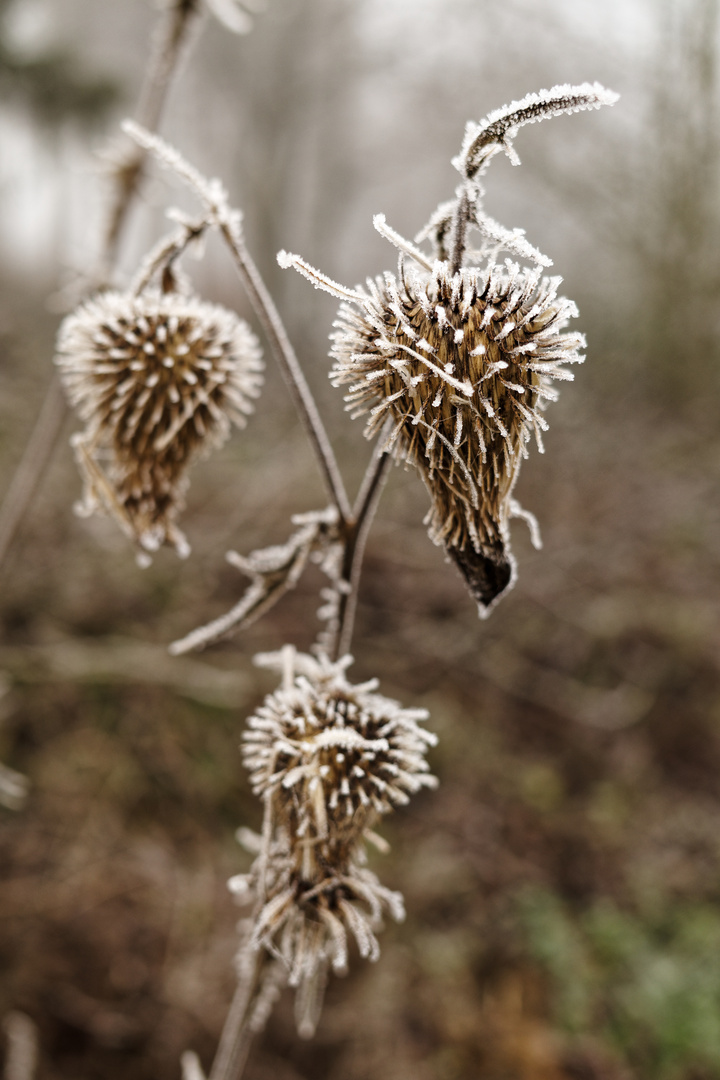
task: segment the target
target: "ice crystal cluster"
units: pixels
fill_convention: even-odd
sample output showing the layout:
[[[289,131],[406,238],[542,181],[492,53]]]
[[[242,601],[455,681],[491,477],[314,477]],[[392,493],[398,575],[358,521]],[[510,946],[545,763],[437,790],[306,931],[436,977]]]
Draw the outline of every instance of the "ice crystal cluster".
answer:
[[[224,442],[233,423],[243,427],[261,386],[261,353],[257,339],[245,323],[228,310],[191,296],[150,291],[137,295],[108,291],[86,302],[63,322],[59,332],[56,361],[67,395],[87,427],[73,442],[86,483],[84,510],[88,513],[101,506],[114,515],[126,532],[148,552],[167,542],[184,555],[188,548],[175,520],[183,504],[187,466],[199,453]]]
[[[347,289],[325,277],[299,257],[280,252],[280,265],[291,266],[343,301],[332,337],[333,383],[349,387],[345,402],[354,416],[367,415],[366,434],[370,439],[382,431],[386,450],[417,467],[430,494],[429,534],[458,566],[483,615],[513,583],[516,569],[509,542],[509,518],[520,515],[530,521],[534,542],[540,543],[534,519],[512,498],[520,467],[533,435],[541,451],[545,407],[558,396],[552,382],[574,378],[564,365],[582,362],[583,335],[564,331],[569,319],[578,314],[574,303],[557,295],[561,278],[542,276],[550,261],[527,242],[521,229],[507,230],[483,214],[480,177],[494,155],[503,150],[517,163],[512,141],[520,126],[555,115],[612,104],[618,97],[596,84],[556,87],[524,98],[467,127],[460,155],[452,162],[464,178],[453,201],[440,205],[415,243],[430,239],[435,250],[429,255],[390,229],[379,214],[374,225],[400,251],[398,271],[367,280],[367,288]]]
[[[259,899],[252,936],[253,948],[265,948],[285,963],[289,984],[297,988],[296,1013],[300,1033],[311,1035],[317,1021],[328,965],[340,974],[347,969],[349,939],[354,939],[361,956],[374,960],[380,955],[376,934],[386,913],[398,921],[405,916],[401,895],[384,888],[364,864],[364,841],[368,838],[382,848],[384,843],[370,830],[377,819],[422,788],[436,785],[424,755],[437,739],[419,725],[428,715],[423,709],[403,709],[398,703],[376,693],[377,680],[353,686],[346,677],[349,656],[338,662],[296,653],[290,646],[280,653],[259,656],[256,662],[283,671],[283,683],[249,719],[244,740],[244,757],[254,791],[266,802],[265,841],[250,874],[232,879],[231,886],[237,894]]]

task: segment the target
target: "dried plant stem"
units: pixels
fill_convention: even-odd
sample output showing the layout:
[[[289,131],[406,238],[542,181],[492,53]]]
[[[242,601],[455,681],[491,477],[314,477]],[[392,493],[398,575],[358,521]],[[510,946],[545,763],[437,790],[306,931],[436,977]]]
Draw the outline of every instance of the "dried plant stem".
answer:
[[[451,249],[449,263],[449,271],[451,276],[457,273],[461,268],[466,246],[467,232],[472,206],[467,184],[464,184],[453,215],[451,230]]]
[[[57,442],[67,408],[58,377],[53,374],[36,423],[0,508],[0,566],[28,509]],[[192,17],[197,11],[197,0],[174,0],[141,93],[137,114],[145,127],[154,131],[159,124],[173,77],[187,39]],[[119,171],[116,201],[111,211],[103,248],[93,280],[100,283],[107,278],[116,258],[119,241],[140,178],[145,152],[139,148],[132,160]]]
[[[192,21],[198,10],[197,0],[175,0],[168,12],[165,23],[161,30],[140,96],[140,100],[136,112],[136,120],[151,132],[157,131],[166,103],[171,84],[188,39]],[[102,279],[115,262],[119,242],[127,215],[141,178],[145,152],[142,148],[136,147],[131,158],[118,169],[116,198],[109,217],[98,278]]]
[[[200,239],[210,223],[204,218],[194,222],[183,222],[178,235],[163,239],[144,264],[138,276],[131,286],[131,291],[134,296],[139,296],[149,285],[156,273],[163,270],[163,278],[171,271],[172,266],[192,242]]]
[[[239,274],[254,310],[263,328],[282,373],[293,401],[312,445],[329,495],[338,512],[341,528],[352,518],[351,508],[335,456],[312,394],[276,307],[252,258],[239,234],[225,222],[220,222],[220,230],[229,247]]]
[[[66,411],[65,400],[58,377],[54,372],[32,433],[0,508],[0,567],[3,562],[15,534],[29,507],[61,430]]]
[[[382,437],[376,446],[376,450],[367,468],[353,511],[352,520],[348,527],[343,563],[342,580],[348,584],[348,589],[340,595],[338,618],[338,632],[334,653],[335,660],[350,651],[358,598],[363,556],[367,539],[391,462],[391,454],[383,449],[384,443]]]
[[[208,1080],[238,1080],[242,1075],[253,1033],[251,1024],[253,1007],[257,994],[262,985],[263,975],[267,965],[268,955],[262,948],[254,954],[252,970],[239,980],[226,1020]]]

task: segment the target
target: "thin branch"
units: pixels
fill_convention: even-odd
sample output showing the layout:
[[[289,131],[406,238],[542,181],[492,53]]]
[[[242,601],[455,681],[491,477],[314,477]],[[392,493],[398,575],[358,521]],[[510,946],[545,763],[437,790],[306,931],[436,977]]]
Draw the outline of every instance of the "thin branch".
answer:
[[[294,404],[313,447],[330,497],[339,514],[341,528],[351,519],[351,509],[336,459],[314,399],[276,307],[252,258],[239,234],[226,221],[220,220],[219,228],[230,249],[235,264],[254,310],[263,328],[280,368]]]
[[[566,113],[572,113],[614,104],[618,99],[618,95],[597,83],[585,83],[578,85],[563,84],[527,95],[522,99],[492,112],[478,124],[471,122],[467,126],[461,152],[452,162],[466,178],[472,179],[484,171],[492,157],[502,149],[506,152],[513,164],[519,164],[519,159],[512,145],[515,135],[522,126]]]
[[[53,372],[48,389],[33,430],[0,508],[0,567],[14,537],[34,497],[62,427],[66,412],[65,398],[57,374]]]
[[[174,76],[186,45],[194,16],[198,13],[198,0],[176,0],[169,12],[151,60],[136,112],[136,120],[149,131],[156,131],[159,126]],[[118,186],[115,203],[109,216],[100,268],[97,278],[101,279],[116,260],[118,246],[128,212],[142,175],[145,152],[138,147],[130,158],[117,171]]]
[[[238,984],[228,1013],[208,1080],[239,1080],[243,1072],[253,1034],[252,1019],[254,1001],[260,988],[268,955],[263,948],[255,953],[252,970],[238,980]]]
[[[341,593],[338,616],[339,626],[334,658],[342,657],[349,652],[351,644],[358,599],[359,585],[366,542],[376,511],[392,458],[391,454],[384,449],[384,442],[382,437],[376,445],[376,449],[364,476],[353,511],[353,523],[348,535],[344,556],[342,579],[349,587],[347,591]]]

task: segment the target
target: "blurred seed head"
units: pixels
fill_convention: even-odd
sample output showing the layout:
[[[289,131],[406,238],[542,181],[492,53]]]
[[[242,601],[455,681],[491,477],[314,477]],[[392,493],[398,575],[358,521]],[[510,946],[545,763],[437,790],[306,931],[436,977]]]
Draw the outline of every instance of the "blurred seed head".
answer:
[[[67,395],[87,427],[75,440],[77,457],[86,481],[84,513],[103,507],[115,516],[128,534],[149,552],[168,542],[184,555],[188,546],[174,521],[183,505],[187,467],[195,457],[226,440],[232,423],[243,427],[262,383],[262,360],[258,341],[245,322],[225,308],[175,293],[145,293],[137,295],[108,291],[86,302],[62,322],[58,338],[56,360]]]

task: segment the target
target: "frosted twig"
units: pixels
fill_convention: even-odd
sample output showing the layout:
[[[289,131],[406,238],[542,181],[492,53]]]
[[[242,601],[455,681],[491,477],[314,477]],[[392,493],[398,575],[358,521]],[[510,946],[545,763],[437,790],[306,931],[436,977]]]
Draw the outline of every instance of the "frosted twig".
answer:
[[[547,269],[553,265],[553,261],[542,253],[525,239],[524,230],[517,228],[509,230],[482,212],[476,211],[475,218],[473,224],[491,241],[520,258],[529,260]]]
[[[198,170],[173,146],[156,134],[134,120],[126,119],[121,125],[123,130],[140,146],[145,150],[152,153],[159,165],[171,171],[188,186],[207,207],[217,222],[229,214],[226,190],[218,178],[208,179]]]
[[[363,302],[363,295],[336,282],[304,260],[301,256],[282,250],[277,253],[277,262],[283,269],[294,268],[316,288],[329,293],[339,299]]]
[[[337,526],[337,514],[334,507],[327,511],[302,516],[302,520],[293,519],[293,523],[302,525],[284,545],[278,545],[253,551],[247,558],[228,551],[227,560],[251,579],[251,583],[237,604],[228,612],[170,645],[169,650],[172,655],[180,655],[214,642],[232,631],[249,625],[268,611],[283,595],[297,584],[313,551],[330,543]]]
[[[446,248],[446,238],[451,225],[456,205],[456,200],[451,200],[438,205],[427,223],[416,235],[414,239],[416,244],[428,239],[433,241],[435,249],[435,257],[441,261],[446,261],[448,256]]]
[[[350,504],[334,453],[312,394],[274,302],[242,238],[224,223],[219,227],[230,249],[237,269],[254,310],[262,325],[296,408],[313,447],[331,499],[338,512],[342,527],[351,515]]]
[[[478,124],[474,122],[468,123],[460,154],[453,161],[453,165],[468,179],[474,179],[498,151],[504,150],[514,164],[519,164],[519,159],[511,143],[521,126],[540,121],[549,117],[614,104],[620,96],[596,82],[576,85],[564,84],[529,94],[522,99],[492,112]]]
[[[461,269],[463,257],[465,250],[468,225],[475,207],[475,201],[471,196],[471,185],[467,183],[462,186],[453,216],[450,233],[451,245],[449,260],[449,274],[454,275]]]
[[[192,242],[199,239],[211,224],[205,217],[194,222],[190,221],[180,223],[180,229],[170,236],[162,239],[146,258],[130,288],[131,293],[138,295],[146,289],[157,272],[162,269],[164,273],[170,269],[173,262],[177,260]]]
[[[386,219],[384,214],[378,214],[373,217],[373,224],[375,228],[384,238],[388,240],[402,252],[408,255],[421,266],[428,271],[432,271],[432,264],[426,255],[418,248],[404,238],[387,224]]]

